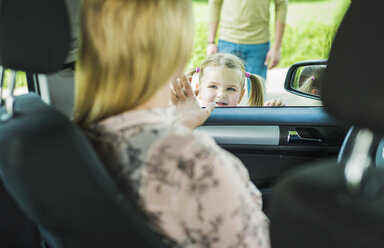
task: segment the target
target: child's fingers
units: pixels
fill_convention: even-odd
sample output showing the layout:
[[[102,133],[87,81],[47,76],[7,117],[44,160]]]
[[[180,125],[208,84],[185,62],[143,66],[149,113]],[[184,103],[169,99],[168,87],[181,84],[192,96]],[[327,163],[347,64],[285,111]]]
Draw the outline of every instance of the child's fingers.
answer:
[[[272,106],[274,100],[272,99],[270,100],[268,100],[265,104],[265,106],[269,106],[267,107]]]
[[[278,100],[277,98],[275,105],[277,107],[281,107],[286,105],[281,101],[283,100],[279,98]]]
[[[285,106],[285,103],[284,105],[281,99],[272,99],[267,101],[266,101],[264,105],[265,106],[270,107],[274,107]]]
[[[265,102],[264,106],[271,107],[275,106],[276,102],[276,99],[270,99],[272,100],[267,100],[269,101]]]

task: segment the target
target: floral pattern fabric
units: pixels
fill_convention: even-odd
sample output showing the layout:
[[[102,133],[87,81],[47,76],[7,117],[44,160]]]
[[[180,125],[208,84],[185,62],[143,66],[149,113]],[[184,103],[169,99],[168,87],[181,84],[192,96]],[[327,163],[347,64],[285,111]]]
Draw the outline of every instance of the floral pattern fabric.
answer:
[[[241,162],[234,156],[219,147],[212,138],[198,131],[192,131],[176,123],[175,110],[173,108],[130,111],[107,119],[93,125],[86,131],[104,163],[123,191],[134,199],[147,216],[151,227],[158,232],[168,238],[174,247],[218,247],[222,248],[249,247],[270,247],[268,226],[269,222],[262,210],[261,192],[250,182],[248,172]]]

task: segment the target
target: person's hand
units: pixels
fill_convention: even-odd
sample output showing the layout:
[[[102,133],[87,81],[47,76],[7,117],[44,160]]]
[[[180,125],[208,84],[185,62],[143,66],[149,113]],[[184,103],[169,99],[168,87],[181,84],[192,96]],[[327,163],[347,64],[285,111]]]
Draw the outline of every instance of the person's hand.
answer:
[[[177,121],[183,125],[191,129],[194,129],[202,125],[208,118],[215,107],[214,103],[209,104],[205,109],[201,108],[197,100],[189,81],[185,75],[172,81],[172,92],[171,90],[173,104],[176,105],[177,111]]]
[[[280,61],[281,57],[281,53],[280,48],[278,48],[272,47],[268,52],[266,56],[265,65],[268,66],[268,69],[271,69],[278,65],[278,64]]]
[[[206,51],[206,55],[207,57],[213,54],[217,53],[218,49],[217,50],[217,45],[215,43],[211,43],[207,45]]]
[[[282,100],[280,99],[273,99],[266,101],[264,104],[264,106],[271,107],[281,107],[286,105],[282,102]]]

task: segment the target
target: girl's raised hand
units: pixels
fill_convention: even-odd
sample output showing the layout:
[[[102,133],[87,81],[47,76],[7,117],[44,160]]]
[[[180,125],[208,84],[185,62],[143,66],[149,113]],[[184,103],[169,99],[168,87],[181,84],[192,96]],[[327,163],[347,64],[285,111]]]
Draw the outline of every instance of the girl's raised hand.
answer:
[[[197,100],[189,81],[185,75],[183,75],[176,79],[171,82],[172,88],[171,92],[172,98],[172,104],[176,105],[177,111],[177,121],[183,125],[189,128],[194,129],[200,126],[207,120],[215,106],[214,102],[210,104],[204,109],[201,108]]]

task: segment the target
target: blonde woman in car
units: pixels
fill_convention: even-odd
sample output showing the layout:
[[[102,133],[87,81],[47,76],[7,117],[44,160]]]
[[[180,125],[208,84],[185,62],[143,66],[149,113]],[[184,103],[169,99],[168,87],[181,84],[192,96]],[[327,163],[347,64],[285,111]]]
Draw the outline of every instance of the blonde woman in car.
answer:
[[[261,192],[250,182],[248,172],[239,159],[219,147],[211,137],[193,130],[207,119],[213,108],[212,105],[204,110],[200,108],[186,77],[180,75],[191,54],[193,39],[193,18],[191,2],[187,0],[83,0],[81,15],[81,35],[76,78],[76,95],[74,121],[83,128],[94,145],[100,157],[124,193],[128,196],[141,208],[148,218],[148,223],[155,231],[166,237],[165,241],[176,247],[270,247],[268,221],[262,210]],[[177,105],[168,106],[172,98]],[[174,90],[170,91],[170,81]]]

